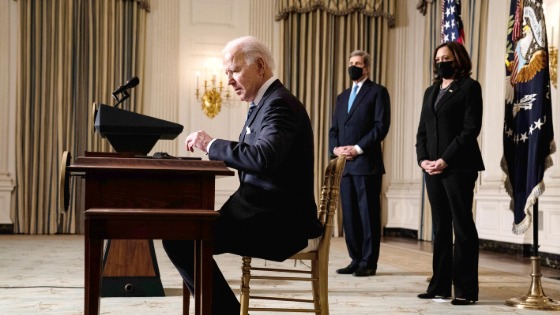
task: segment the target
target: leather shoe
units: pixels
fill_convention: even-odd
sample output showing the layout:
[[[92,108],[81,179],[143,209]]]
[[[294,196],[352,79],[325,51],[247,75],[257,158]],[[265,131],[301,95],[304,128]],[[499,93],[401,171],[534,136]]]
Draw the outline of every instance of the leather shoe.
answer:
[[[417,295],[418,298],[423,299],[432,299],[436,298],[436,295],[431,293],[427,293],[421,293]],[[444,299],[448,297],[445,296],[438,296]]]
[[[338,269],[336,271],[337,274],[352,274],[357,270],[358,270],[359,267],[360,266],[351,264],[346,267]]]
[[[451,302],[452,305],[468,305],[472,303],[473,304],[476,302],[474,301],[473,301],[465,299],[460,299],[454,298]]]
[[[431,299],[435,298],[435,295],[430,293],[421,293],[417,295],[418,298],[423,299]]]
[[[376,269],[373,268],[363,267],[354,272],[352,276],[359,277],[374,276],[376,273]]]

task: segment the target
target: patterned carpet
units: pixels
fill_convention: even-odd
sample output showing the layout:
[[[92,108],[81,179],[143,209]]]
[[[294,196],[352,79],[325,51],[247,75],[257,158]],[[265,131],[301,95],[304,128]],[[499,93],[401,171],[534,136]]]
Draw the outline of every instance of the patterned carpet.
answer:
[[[519,274],[516,265],[495,263],[493,267],[480,267],[480,301],[474,305],[464,306],[452,306],[449,301],[423,300],[416,298],[417,294],[425,291],[431,268],[431,253],[408,246],[402,246],[397,242],[383,242],[377,276],[361,278],[335,274],[335,270],[349,263],[343,239],[335,238],[332,245],[329,276],[329,301],[331,314],[497,314],[560,314],[556,311],[518,309],[505,305],[505,300],[524,296],[529,290],[531,279],[529,274]],[[0,314],[83,314],[84,253],[82,236],[24,236],[0,235]],[[162,283],[166,293],[166,297],[101,298],[101,314],[181,314],[181,282],[180,277],[163,252],[160,240],[155,243]],[[219,255],[216,259],[235,292],[239,294],[241,259],[236,255]],[[293,286],[272,286],[266,283],[259,285],[255,283],[251,286],[254,292],[264,293],[268,291],[307,298],[305,284]],[[543,276],[542,286],[547,296],[557,301],[560,297],[560,281]],[[254,260],[253,265],[277,265],[268,261]],[[527,270],[527,263],[523,261],[521,269]],[[263,306],[263,302],[254,301],[255,306]],[[194,314],[194,303],[191,303],[191,314]],[[294,261],[283,263],[294,266]],[[296,268],[307,268],[299,263]]]

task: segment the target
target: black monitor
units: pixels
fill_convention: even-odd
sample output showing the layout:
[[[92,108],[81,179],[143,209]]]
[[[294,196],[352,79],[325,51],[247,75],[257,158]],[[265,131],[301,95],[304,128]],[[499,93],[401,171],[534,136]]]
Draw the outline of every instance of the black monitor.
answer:
[[[156,118],[121,109],[108,105],[100,104],[96,111],[94,119],[94,128],[99,132],[102,137],[107,139],[115,151],[119,153],[132,153],[142,155],[147,155],[159,139],[175,139],[183,130],[183,126],[179,124]]]

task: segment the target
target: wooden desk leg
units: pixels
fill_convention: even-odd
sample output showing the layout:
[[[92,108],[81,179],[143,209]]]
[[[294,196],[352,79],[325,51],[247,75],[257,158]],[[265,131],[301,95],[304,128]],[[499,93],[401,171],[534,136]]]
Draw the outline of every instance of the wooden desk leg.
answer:
[[[194,243],[194,285],[195,315],[202,315],[201,309],[202,291],[202,271],[203,267],[202,254],[202,245],[200,240],[195,240]]]
[[[202,305],[202,314],[211,314],[212,298],[213,294],[212,289],[213,264],[213,241],[204,240],[200,242],[199,240],[201,249],[200,248],[199,254],[201,254],[199,259],[202,268],[201,273],[201,283],[202,287],[200,292],[200,301]]]
[[[91,239],[86,236],[85,247],[85,288],[84,305],[85,315],[98,315],[100,308],[100,297],[101,275],[102,252],[103,248],[103,240],[99,239]],[[88,231],[86,231],[87,236]]]
[[[183,315],[189,315],[190,303],[190,292],[188,288],[184,282],[183,283]]]

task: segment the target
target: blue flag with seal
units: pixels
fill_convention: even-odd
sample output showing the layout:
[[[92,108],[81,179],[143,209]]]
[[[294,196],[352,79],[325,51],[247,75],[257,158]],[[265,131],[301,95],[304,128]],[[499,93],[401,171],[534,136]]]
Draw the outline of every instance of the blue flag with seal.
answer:
[[[506,175],[505,188],[512,199],[510,206],[514,213],[513,232],[522,235],[531,225],[531,209],[545,190],[543,179],[545,170],[553,164],[550,156],[555,150],[552,121],[550,91],[550,77],[548,61],[548,50],[545,20],[541,0],[511,0],[507,40],[505,99],[505,112],[503,136],[503,146],[504,150],[501,166]]]

